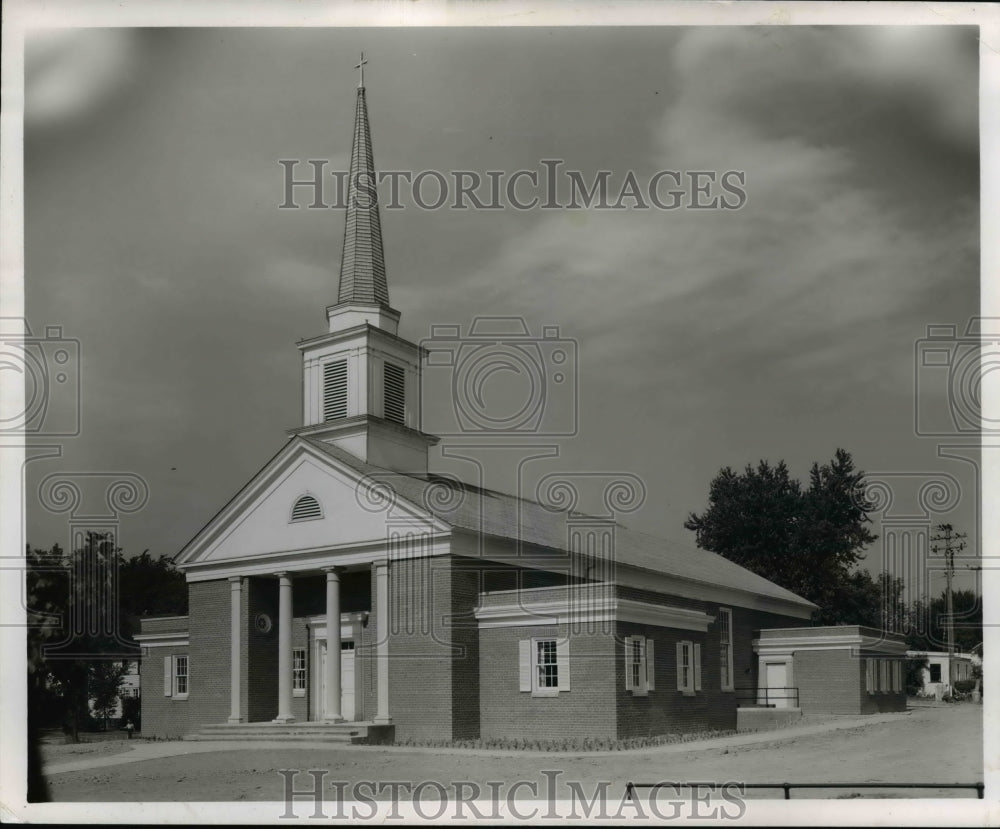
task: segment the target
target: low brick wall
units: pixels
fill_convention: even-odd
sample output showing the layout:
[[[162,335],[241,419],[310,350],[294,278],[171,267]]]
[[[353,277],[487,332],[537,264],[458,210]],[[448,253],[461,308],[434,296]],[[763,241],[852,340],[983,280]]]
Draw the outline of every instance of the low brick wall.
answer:
[[[738,732],[750,732],[771,730],[792,724],[801,719],[803,711],[799,708],[749,708],[737,708],[736,728]]]

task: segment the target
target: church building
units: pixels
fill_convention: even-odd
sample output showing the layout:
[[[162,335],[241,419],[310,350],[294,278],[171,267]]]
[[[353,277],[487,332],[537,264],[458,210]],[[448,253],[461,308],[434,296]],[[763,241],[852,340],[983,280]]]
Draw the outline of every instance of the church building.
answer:
[[[357,90],[344,242],[336,301],[326,309],[327,330],[298,343],[302,358],[302,424],[289,432],[288,440],[181,551],[175,560],[189,584],[188,616],[142,619],[142,734],[210,739],[451,740],[483,738],[624,738],[737,727],[737,707],[770,688],[763,705],[790,706],[797,638],[816,608],[812,603],[714,553],[650,537],[605,519],[466,484],[428,470],[428,450],[438,439],[420,428],[422,348],[398,335],[400,312],[391,306],[377,201],[357,196],[357,181],[376,181],[364,83]],[[898,644],[855,630],[850,641],[865,653],[895,654]],[[848,680],[864,703],[864,670]],[[887,690],[882,709],[899,705],[899,692]],[[826,638],[811,651],[824,659]]]

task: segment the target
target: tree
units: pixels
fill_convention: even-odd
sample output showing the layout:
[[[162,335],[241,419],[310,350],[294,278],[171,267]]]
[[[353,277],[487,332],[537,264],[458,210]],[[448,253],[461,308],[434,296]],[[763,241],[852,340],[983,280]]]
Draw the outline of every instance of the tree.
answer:
[[[79,730],[89,721],[89,697],[94,697],[96,710],[112,709],[121,683],[122,660],[138,658],[138,647],[133,638],[142,615],[186,614],[187,596],[184,576],[174,568],[171,560],[163,556],[153,559],[148,552],[127,560],[109,535],[88,533],[83,546],[67,555],[57,544],[50,551],[26,549],[26,587],[29,611],[29,723],[33,728],[60,722],[74,741],[79,739]]]
[[[108,719],[117,707],[119,694],[127,669],[127,662],[111,662],[99,661],[91,665],[88,676],[89,689],[88,694],[93,708],[94,714],[103,720],[103,728],[107,729]]]
[[[863,497],[863,472],[855,469],[850,453],[838,448],[833,459],[825,464],[813,463],[807,488],[790,475],[784,460],[774,465],[762,459],[755,468],[748,464],[741,475],[729,467],[723,468],[709,486],[709,507],[703,514],[690,513],[684,527],[695,532],[697,546],[719,554],[816,603],[820,608],[818,622],[825,624],[849,623],[882,625],[883,619],[881,596],[886,588],[899,589],[854,568],[864,558],[864,549],[878,538],[869,529],[870,522]]]
[[[947,649],[947,597],[943,594],[928,602],[914,601],[913,611],[914,623],[908,638],[909,647],[914,650],[927,651],[941,651]],[[981,600],[977,593],[971,590],[959,590],[953,592],[952,600],[954,616],[954,640],[956,649],[968,653],[983,640],[983,609]]]

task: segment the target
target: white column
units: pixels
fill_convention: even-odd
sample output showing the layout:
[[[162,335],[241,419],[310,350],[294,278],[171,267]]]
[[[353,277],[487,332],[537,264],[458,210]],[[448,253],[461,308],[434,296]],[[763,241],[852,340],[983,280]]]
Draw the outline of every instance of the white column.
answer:
[[[287,573],[278,573],[279,581],[278,656],[278,714],[274,722],[287,723],[295,721],[291,711],[292,652],[291,643],[292,611],[292,581]]]
[[[323,720],[329,722],[343,722],[341,703],[341,640],[340,611],[340,567],[324,568],[326,575],[326,644],[324,713]]]
[[[373,721],[378,724],[388,724],[392,722],[389,713],[389,581],[388,561],[374,562],[376,585],[375,584],[376,624],[377,708]]]
[[[242,577],[236,576],[229,579],[231,587],[231,711],[228,721],[232,723],[238,723],[244,721],[241,712],[241,661]]]

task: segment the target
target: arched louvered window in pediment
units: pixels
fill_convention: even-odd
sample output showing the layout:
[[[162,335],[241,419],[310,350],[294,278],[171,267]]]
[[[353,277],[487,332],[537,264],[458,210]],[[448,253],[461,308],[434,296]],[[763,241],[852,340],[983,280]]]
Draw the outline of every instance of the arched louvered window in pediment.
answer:
[[[291,521],[301,521],[322,518],[323,514],[322,508],[318,500],[313,495],[305,494],[296,499],[291,512]]]

